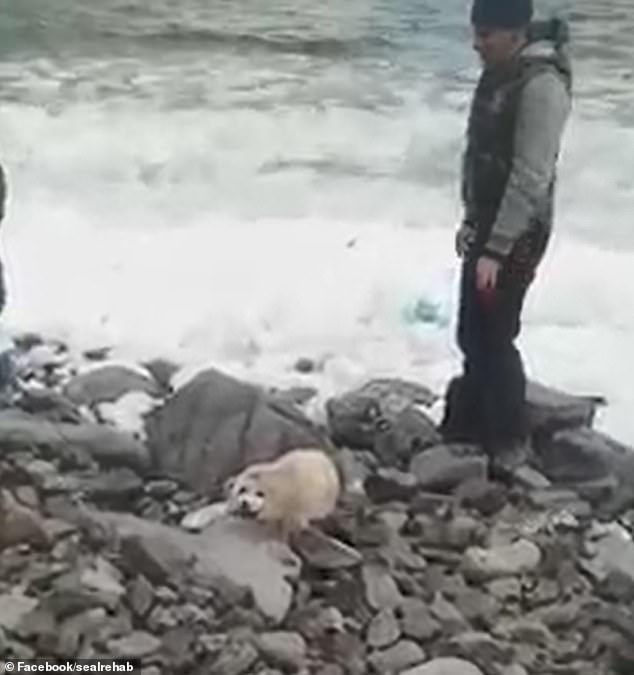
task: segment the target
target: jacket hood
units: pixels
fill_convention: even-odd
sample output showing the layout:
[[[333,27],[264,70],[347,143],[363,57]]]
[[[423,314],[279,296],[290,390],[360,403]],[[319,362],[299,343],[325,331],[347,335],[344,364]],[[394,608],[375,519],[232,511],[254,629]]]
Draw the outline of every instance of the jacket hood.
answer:
[[[528,29],[528,43],[521,52],[521,59],[546,59],[555,63],[560,70],[569,77],[573,76],[569,53],[569,45],[570,39],[568,23],[560,18],[556,17],[548,20],[536,21],[532,22]]]

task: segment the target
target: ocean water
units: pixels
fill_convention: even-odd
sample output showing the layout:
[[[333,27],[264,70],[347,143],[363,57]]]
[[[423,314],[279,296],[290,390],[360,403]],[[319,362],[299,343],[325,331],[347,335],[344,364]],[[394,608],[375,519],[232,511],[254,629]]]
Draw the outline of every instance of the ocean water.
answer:
[[[0,159],[10,175],[10,202],[0,238],[10,299],[2,321],[11,331],[36,330],[68,342],[73,350],[109,345],[120,359],[166,356],[183,364],[183,378],[208,364],[270,386],[316,386],[315,414],[325,398],[376,376],[400,376],[423,381],[440,393],[461,362],[454,340],[458,263],[453,252],[453,231],[459,219],[458,170],[468,103],[480,67],[470,45],[467,0],[230,0],[5,0],[0,7]],[[576,99],[562,148],[554,240],[527,302],[520,342],[530,377],[572,392],[605,395],[609,402],[597,425],[625,442],[634,443],[634,280],[628,271],[634,261],[634,173],[634,119],[633,56],[634,5],[628,0],[554,0],[535,3],[541,16],[555,11],[571,20]],[[315,360],[316,372],[302,375],[293,369],[300,356]]]

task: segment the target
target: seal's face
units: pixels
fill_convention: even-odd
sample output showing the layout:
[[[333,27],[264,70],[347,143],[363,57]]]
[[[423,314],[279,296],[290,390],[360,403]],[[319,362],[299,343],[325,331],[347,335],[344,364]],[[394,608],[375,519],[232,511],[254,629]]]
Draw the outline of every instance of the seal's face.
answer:
[[[228,500],[228,507],[230,512],[244,517],[257,518],[264,508],[265,500],[265,495],[257,475],[242,474],[227,484]]]

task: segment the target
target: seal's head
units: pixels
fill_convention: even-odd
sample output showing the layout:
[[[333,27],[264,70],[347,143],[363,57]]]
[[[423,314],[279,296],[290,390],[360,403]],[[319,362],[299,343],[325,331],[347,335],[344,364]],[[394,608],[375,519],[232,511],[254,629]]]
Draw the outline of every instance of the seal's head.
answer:
[[[259,472],[255,470],[246,471],[228,481],[225,487],[229,512],[244,517],[257,518],[263,510],[266,500],[266,496]]]

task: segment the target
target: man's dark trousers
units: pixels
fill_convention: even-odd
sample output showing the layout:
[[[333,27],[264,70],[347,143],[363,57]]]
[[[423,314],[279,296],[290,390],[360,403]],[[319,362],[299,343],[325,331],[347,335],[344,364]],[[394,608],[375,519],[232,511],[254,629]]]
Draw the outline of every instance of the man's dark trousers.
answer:
[[[523,441],[527,433],[525,402],[526,392],[526,379],[521,356],[514,342],[520,331],[520,317],[526,293],[533,277],[513,271],[509,265],[503,265],[499,272],[495,289],[483,292],[476,288],[476,266],[478,256],[472,251],[463,262],[462,268],[457,335],[459,346],[463,354],[463,375],[450,385],[443,431],[449,440],[465,440],[481,444],[488,453],[495,455],[507,445]]]

